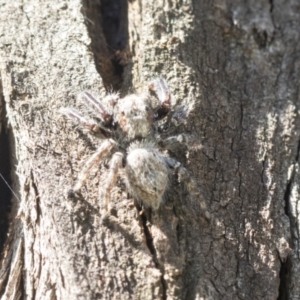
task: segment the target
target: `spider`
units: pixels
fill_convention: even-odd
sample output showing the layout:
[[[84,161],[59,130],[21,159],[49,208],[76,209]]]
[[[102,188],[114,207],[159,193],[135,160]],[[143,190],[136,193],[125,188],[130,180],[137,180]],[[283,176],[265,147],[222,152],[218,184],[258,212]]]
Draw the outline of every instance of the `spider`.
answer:
[[[210,214],[196,184],[185,167],[178,161],[166,154],[167,150],[174,150],[178,146],[195,147],[196,143],[191,135],[183,134],[165,137],[170,128],[179,126],[187,116],[186,110],[182,108],[178,110],[172,110],[172,97],[166,81],[160,78],[152,80],[148,87],[157,97],[155,107],[149,93],[138,95],[132,94],[120,99],[119,94],[109,94],[101,101],[93,97],[90,92],[85,91],[81,94],[81,98],[88,107],[92,108],[94,114],[99,122],[87,118],[76,109],[69,107],[61,108],[60,112],[72,120],[77,122],[90,131],[100,136],[104,140],[96,151],[86,162],[78,176],[73,192],[78,193],[84,184],[91,168],[102,161],[106,156],[111,155],[110,165],[106,181],[103,188],[105,209],[109,209],[111,191],[116,182],[120,167],[125,169],[125,181],[127,188],[133,197],[144,204],[144,206],[157,210],[163,202],[164,196],[168,189],[172,172],[177,173],[180,182],[185,182],[187,189],[198,197],[201,209],[205,218],[210,220]]]

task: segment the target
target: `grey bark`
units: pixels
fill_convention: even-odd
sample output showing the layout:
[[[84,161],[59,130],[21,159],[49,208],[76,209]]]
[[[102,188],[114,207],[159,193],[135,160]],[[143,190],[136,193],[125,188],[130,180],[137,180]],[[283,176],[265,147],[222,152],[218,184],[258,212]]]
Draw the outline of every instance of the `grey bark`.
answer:
[[[9,232],[1,253],[0,299],[300,299],[299,230],[299,148],[300,142],[299,55],[300,13],[297,1],[200,1],[179,0],[154,2],[145,0],[128,2],[128,46],[119,51],[112,51],[110,45],[118,42],[112,34],[124,41],[127,31],[121,26],[112,33],[104,24],[103,11],[95,1],[39,1],[33,0],[13,1],[0,0],[0,31],[1,111],[5,113],[11,138],[12,186],[16,194],[10,216]],[[72,126],[57,113],[61,106],[79,106],[76,95],[85,88],[102,97],[106,88],[122,86],[115,68],[115,61],[125,65],[121,95],[133,90],[140,91],[152,77],[165,76],[178,104],[185,104],[194,109],[182,131],[197,133],[204,147],[198,152],[171,154],[185,165],[197,180],[214,218],[208,226],[198,218],[196,205],[180,184],[174,182],[166,201],[158,212],[141,212],[120,181],[112,194],[113,214],[106,222],[102,222],[98,187],[106,171],[105,166],[93,169],[80,199],[69,199],[68,194],[82,165],[101,142]],[[122,9],[121,25],[126,25],[126,2],[116,2]]]

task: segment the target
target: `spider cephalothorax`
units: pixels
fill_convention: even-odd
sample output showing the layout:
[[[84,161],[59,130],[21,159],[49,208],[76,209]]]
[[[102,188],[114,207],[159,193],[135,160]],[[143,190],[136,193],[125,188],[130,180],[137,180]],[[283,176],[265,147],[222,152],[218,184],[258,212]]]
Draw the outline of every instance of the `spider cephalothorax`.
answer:
[[[178,174],[179,180],[185,183],[189,191],[198,197],[204,215],[207,219],[211,217],[194,181],[189,175],[188,171],[176,160],[160,151],[177,148],[175,147],[181,145],[188,147],[195,144],[190,135],[183,134],[162,138],[167,134],[163,131],[172,124],[177,126],[181,123],[178,119],[186,117],[185,110],[171,111],[171,96],[165,79],[155,79],[149,84],[149,88],[157,95],[158,104],[153,106],[149,94],[135,95],[135,94],[120,98],[118,94],[110,94],[100,101],[95,98],[87,91],[82,93],[81,97],[88,106],[92,108],[95,115],[100,122],[86,118],[77,110],[67,107],[61,109],[61,113],[76,121],[89,130],[100,135],[104,140],[96,151],[87,161],[78,176],[78,179],[73,189],[77,193],[83,185],[92,166],[101,161],[110,154],[112,156],[106,183],[103,188],[106,209],[108,209],[111,191],[117,180],[119,168],[125,168],[125,180],[128,189],[133,196],[147,207],[158,209],[161,204],[169,186],[170,177],[173,171]]]

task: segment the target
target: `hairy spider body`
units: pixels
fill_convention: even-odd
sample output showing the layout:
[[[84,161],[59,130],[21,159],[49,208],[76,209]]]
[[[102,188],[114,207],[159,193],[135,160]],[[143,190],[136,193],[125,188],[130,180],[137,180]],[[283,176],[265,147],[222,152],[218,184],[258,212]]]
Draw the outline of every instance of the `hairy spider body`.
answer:
[[[121,100],[117,105],[116,110],[116,121],[119,125],[121,130],[127,135],[127,139],[133,139],[136,137],[142,138],[146,138],[151,132],[151,127],[153,123],[153,112],[150,103],[145,95],[140,96],[134,95],[129,95]]]
[[[125,181],[128,189],[134,198],[141,202],[147,207],[158,209],[163,201],[164,197],[169,185],[172,170],[178,174],[179,180],[185,182],[187,187],[200,201],[200,205],[206,219],[210,218],[205,202],[201,196],[198,188],[186,169],[177,161],[161,151],[170,149],[173,151],[177,144],[196,149],[199,145],[189,135],[185,134],[164,138],[160,136],[170,125],[173,117],[175,126],[181,125],[180,119],[186,117],[185,109],[171,114],[171,96],[165,79],[154,79],[148,87],[156,93],[159,103],[154,108],[149,94],[137,95],[133,94],[121,99],[118,94],[112,94],[99,101],[86,91],[81,94],[81,98],[93,111],[100,123],[92,119],[88,119],[74,108],[61,108],[60,112],[92,132],[100,135],[104,140],[96,151],[87,161],[79,174],[73,190],[78,193],[86,180],[91,167],[100,162],[108,155],[112,155],[108,174],[105,184],[100,187],[104,194],[105,208],[108,209],[111,191],[117,180],[119,169],[125,167]]]
[[[158,209],[163,200],[164,194],[168,187],[169,181],[169,168],[164,158],[159,151],[155,149],[153,144],[141,143],[133,143],[129,148],[128,155],[127,155],[125,171],[126,175],[127,186],[132,195],[137,199],[141,199],[146,206],[150,206],[154,209]]]

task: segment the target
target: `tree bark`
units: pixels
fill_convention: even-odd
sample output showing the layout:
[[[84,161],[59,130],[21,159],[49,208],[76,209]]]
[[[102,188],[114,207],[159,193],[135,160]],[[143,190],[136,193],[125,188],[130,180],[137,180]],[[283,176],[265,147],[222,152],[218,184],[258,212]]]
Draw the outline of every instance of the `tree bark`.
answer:
[[[0,0],[1,132],[7,135],[0,139],[0,171],[15,193],[8,196],[0,184],[2,216],[0,238],[0,299],[300,299],[299,230],[299,152],[300,138],[299,57],[300,13],[297,1],[207,1],[175,0],[171,1],[123,0],[105,1],[87,0],[81,1],[20,0],[14,1]],[[120,89],[121,95],[143,90],[149,80],[162,76],[166,78],[178,107],[183,104],[191,110],[186,124],[178,131],[196,134],[204,147],[201,151],[184,153],[180,152],[170,154],[184,164],[198,183],[212,216],[210,224],[203,222],[199,216],[197,203],[177,180],[172,183],[166,201],[158,211],[142,210],[127,193],[121,179],[112,192],[113,209],[110,217],[104,221],[98,189],[107,171],[105,164],[93,169],[80,197],[70,198],[68,193],[85,161],[95,150],[101,141],[67,122],[58,112],[60,107],[80,105],[75,96],[82,90],[90,90],[101,99],[110,88]],[[4,163],[6,156],[10,166],[10,177]]]

